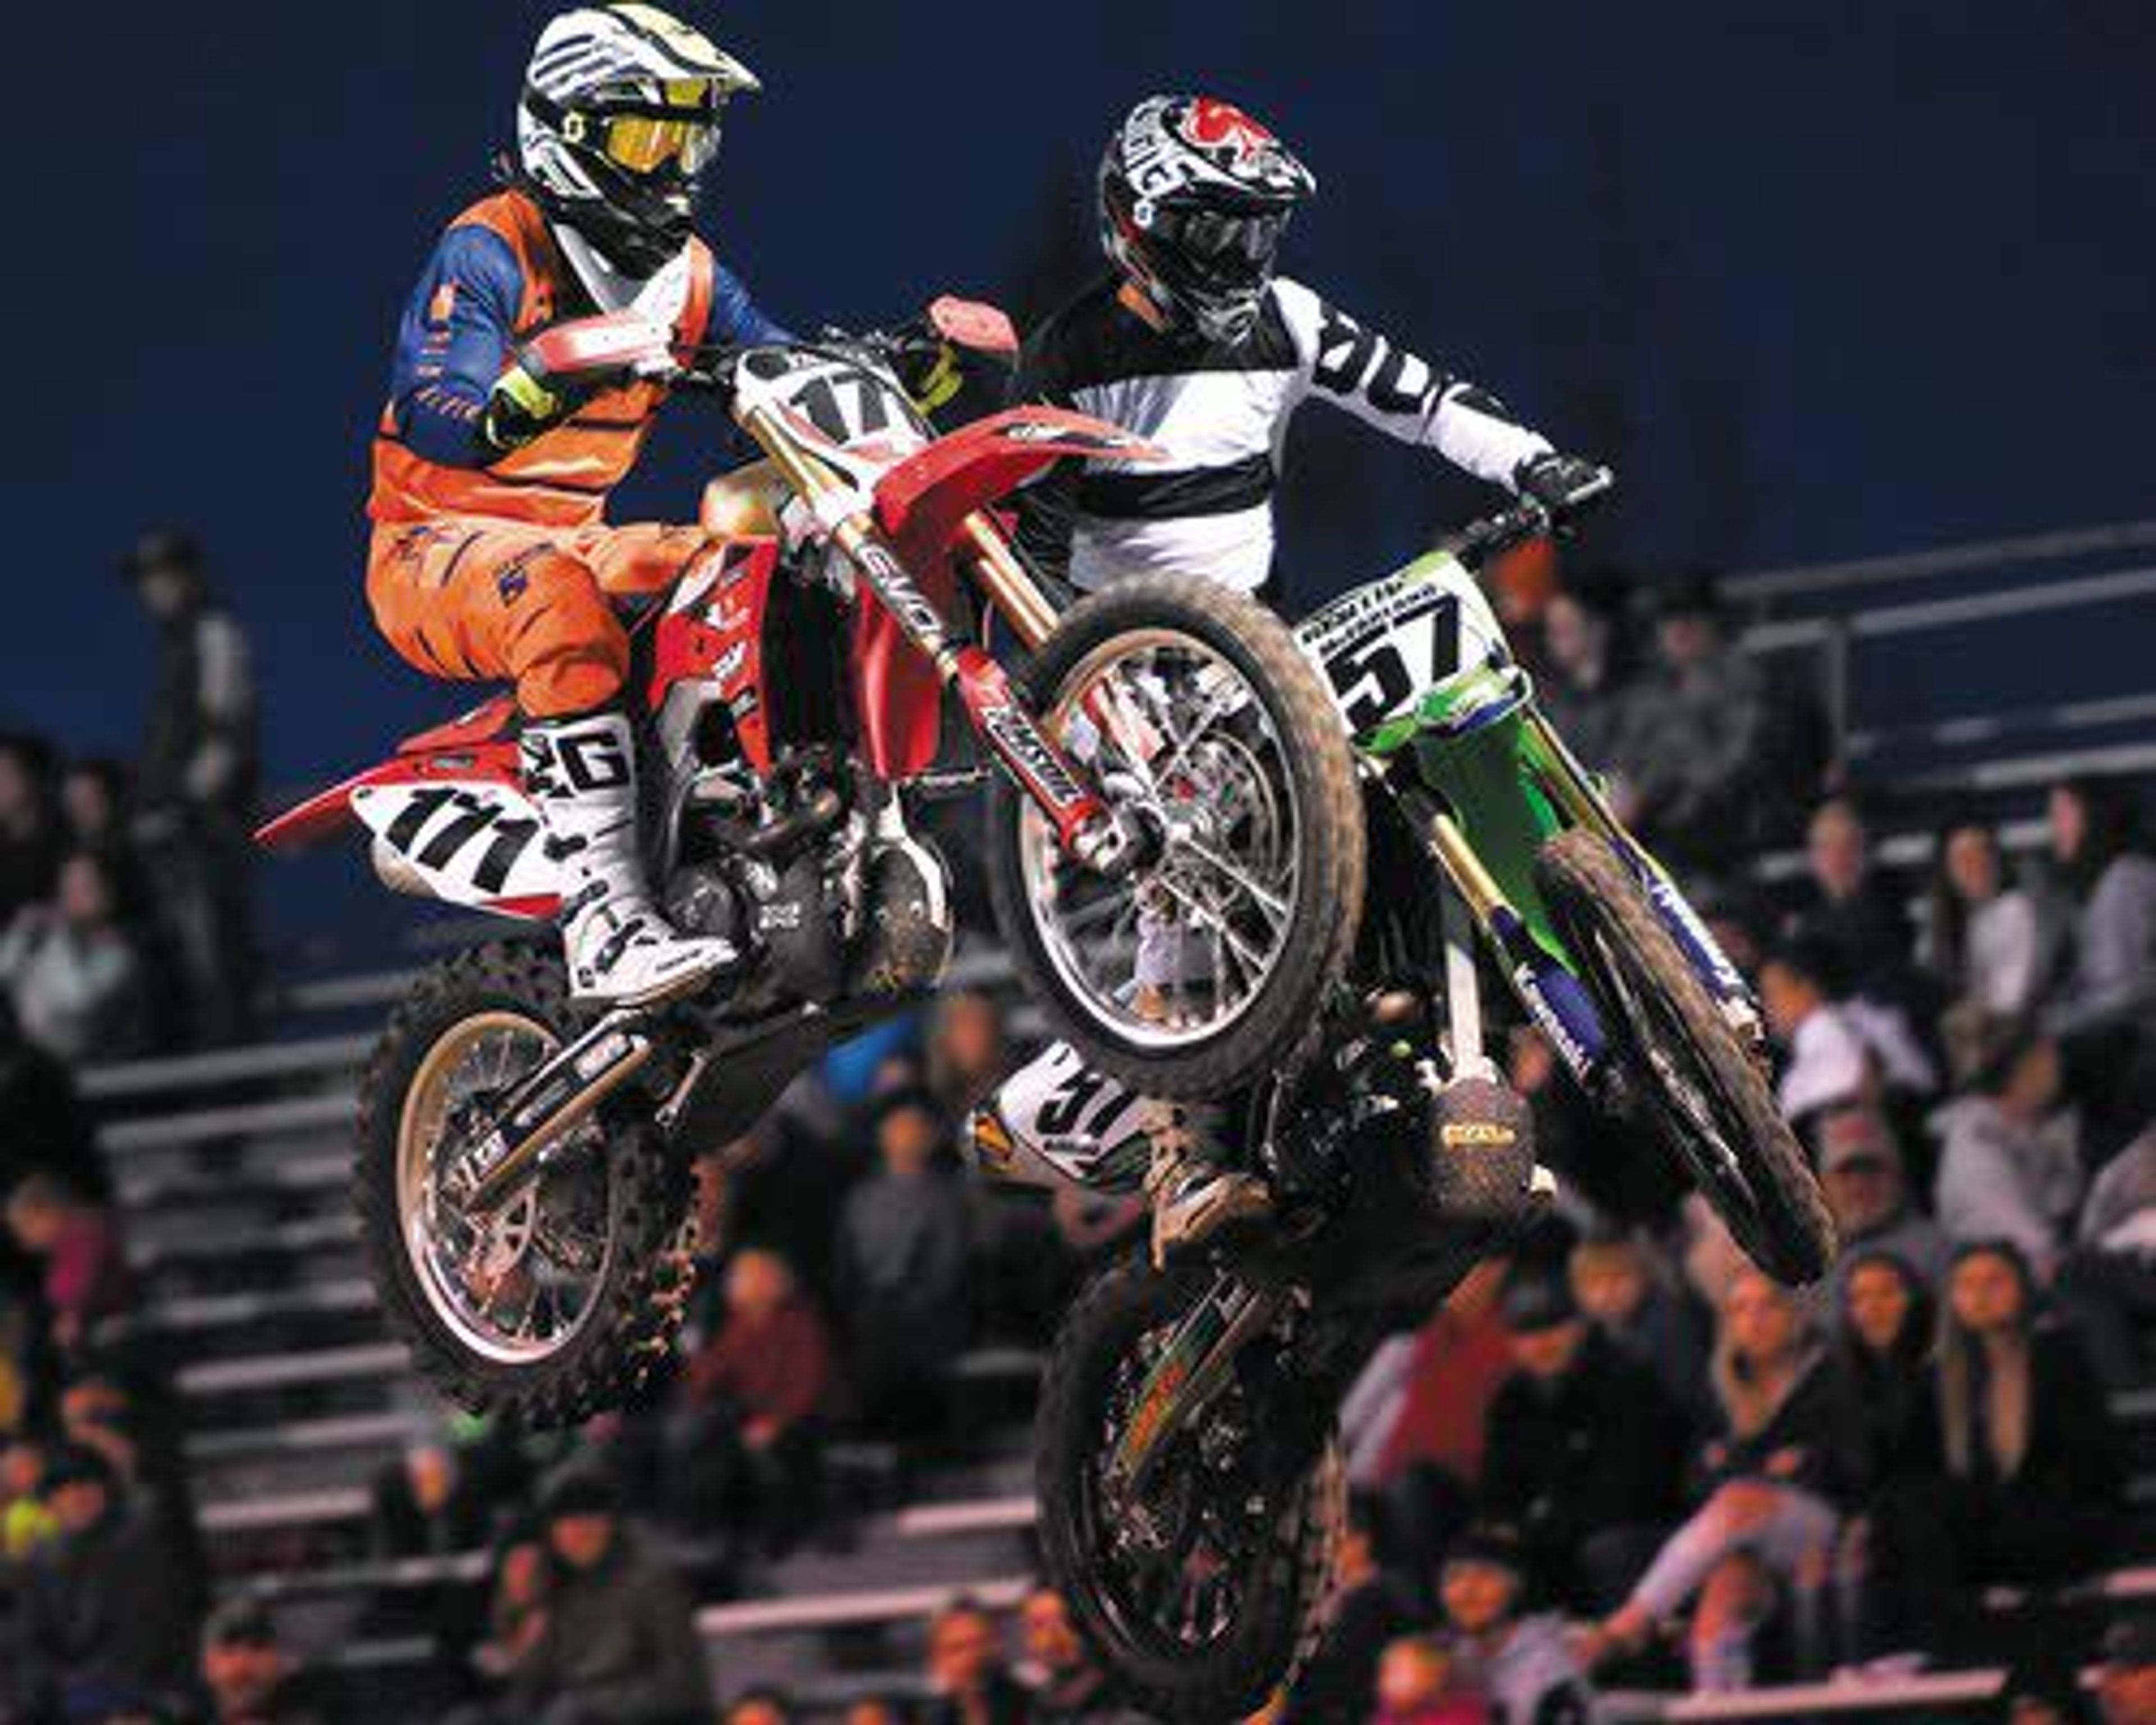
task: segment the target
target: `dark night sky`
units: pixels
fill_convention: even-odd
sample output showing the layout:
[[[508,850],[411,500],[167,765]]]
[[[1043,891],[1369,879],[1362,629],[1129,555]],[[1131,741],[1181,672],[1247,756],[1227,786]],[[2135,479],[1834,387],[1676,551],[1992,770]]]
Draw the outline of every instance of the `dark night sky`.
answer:
[[[1781,563],[2155,512],[2156,388],[2156,10],[2144,0],[1541,0],[1532,6],[1396,0],[1383,4],[782,5],[766,0],[720,13],[716,33],[765,74],[768,93],[737,106],[709,206],[708,231],[777,315],[801,325],[895,316],[945,285],[998,292],[1045,244],[1054,177],[1086,170],[1111,119],[1149,90],[1198,83],[1242,100],[1304,150],[1323,189],[1291,241],[1291,268],[1383,326],[1491,383],[1563,441],[1619,444],[1628,481],[1622,536],[1630,552]],[[184,3],[6,9],[5,175],[12,592],[0,711],[85,746],[125,748],[136,731],[146,639],[110,568],[138,527],[170,518],[200,527],[257,639],[267,695],[273,783],[350,765],[404,726],[455,706],[377,644],[359,588],[365,453],[395,312],[440,223],[480,188],[542,8],[505,0],[382,0],[364,7]],[[1297,582],[1308,595],[1401,554],[1439,511],[1424,467],[1377,445],[1314,439],[1337,461],[1352,446],[1359,520],[1296,509]],[[629,501],[653,513],[685,511],[716,431],[687,411]]]

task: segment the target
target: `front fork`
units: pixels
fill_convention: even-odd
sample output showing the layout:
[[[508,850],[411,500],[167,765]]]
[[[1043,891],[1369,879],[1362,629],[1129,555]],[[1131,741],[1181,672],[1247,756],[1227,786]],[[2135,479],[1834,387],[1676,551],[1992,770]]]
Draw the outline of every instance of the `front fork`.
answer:
[[[1429,793],[1409,788],[1401,798],[1426,848],[1506,968],[1517,997],[1576,1081],[1592,1093],[1606,1071],[1610,1051],[1608,1032],[1579,975],[1553,955],[1486,866],[1455,815]],[[1591,829],[1609,842],[1639,882],[1659,917],[1746,1042],[1758,1049],[1763,1034],[1758,1009],[1749,986],[1663,868],[1615,818],[1593,780],[1542,714],[1527,703],[1518,716],[1527,746],[1521,769],[1531,772],[1563,825]],[[1471,983],[1464,999],[1456,973],[1471,968],[1449,917],[1447,928],[1448,1012],[1457,1058],[1462,1040],[1476,1034],[1460,1025],[1460,1015],[1478,1009]]]
[[[838,476],[796,446],[765,408],[746,413],[742,422],[789,484],[814,508],[872,597],[897,623],[906,639],[931,661],[943,687],[957,692],[977,736],[1054,827],[1060,847],[1089,869],[1111,873],[1129,858],[1135,839],[1089,785],[1081,770],[1045,734],[1014,690],[1003,667],[978,644],[953,638],[937,608],[906,572],[887,536],[865,509],[842,513],[846,490]],[[1043,639],[1054,621],[1034,591],[1034,605],[1014,609],[1014,619],[1023,634]],[[979,519],[968,524],[969,549],[983,561],[999,536]],[[1010,570],[995,572],[1008,583]]]

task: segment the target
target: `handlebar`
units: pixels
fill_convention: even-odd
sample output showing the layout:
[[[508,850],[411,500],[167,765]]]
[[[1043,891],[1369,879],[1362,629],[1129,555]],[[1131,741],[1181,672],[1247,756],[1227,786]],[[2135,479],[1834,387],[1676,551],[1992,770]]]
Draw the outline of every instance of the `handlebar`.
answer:
[[[1606,495],[1614,486],[1614,474],[1603,468],[1594,480],[1577,489],[1566,499],[1563,509],[1555,511],[1536,499],[1522,495],[1506,509],[1467,525],[1447,540],[1447,547],[1461,562],[1477,568],[1494,557],[1528,540],[1563,531],[1584,508]]]

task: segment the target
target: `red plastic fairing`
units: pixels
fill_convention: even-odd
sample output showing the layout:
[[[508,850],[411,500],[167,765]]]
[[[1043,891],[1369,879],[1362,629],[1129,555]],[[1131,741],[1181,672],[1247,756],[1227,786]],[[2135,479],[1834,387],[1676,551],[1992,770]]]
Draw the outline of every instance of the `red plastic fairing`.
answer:
[[[853,613],[851,650],[857,716],[863,752],[871,772],[886,780],[902,779],[927,771],[935,760],[940,743],[941,683],[934,665],[906,637],[903,627],[864,585]],[[955,586],[947,556],[912,567],[913,583],[939,612],[947,615]]]
[[[483,907],[490,913],[510,917],[542,922],[552,922],[559,914],[561,900],[555,895],[534,895],[526,896],[497,899],[487,902]]]
[[[272,849],[302,848],[333,834],[351,820],[351,798],[355,791],[368,787],[444,780],[490,779],[513,785],[521,783],[517,748],[514,741],[487,742],[458,753],[401,754],[325,788],[259,827],[254,835],[256,844]]]
[[[631,310],[558,323],[533,338],[528,345],[531,355],[546,372],[556,377],[569,377],[644,367],[662,367],[672,362],[671,331],[649,317]]]
[[[778,567],[778,547],[775,540],[754,538],[726,545],[721,569],[708,591],[682,610],[666,613],[659,619],[654,634],[654,668],[646,697],[655,713],[670,689],[685,680],[708,677],[716,680],[719,696],[728,706],[743,752],[757,773],[767,773],[772,766],[767,697],[763,687],[762,638],[771,583]]]
[[[1074,457],[1138,461],[1164,460],[1166,452],[1106,422],[1063,409],[1034,406],[1009,409],[947,434],[886,471],[875,488],[878,522],[894,541],[901,561],[916,578],[948,552],[967,517],[1015,489],[1058,458]]]
[[[491,699],[451,721],[406,737],[396,746],[399,756],[468,748],[506,737],[515,724],[516,711],[514,697],[506,693]]]

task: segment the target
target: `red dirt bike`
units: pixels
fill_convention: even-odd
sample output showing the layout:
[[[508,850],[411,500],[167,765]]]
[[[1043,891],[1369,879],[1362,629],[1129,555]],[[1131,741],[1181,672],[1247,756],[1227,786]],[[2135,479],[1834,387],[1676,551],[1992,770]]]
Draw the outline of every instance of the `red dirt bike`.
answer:
[[[1137,578],[1060,614],[1010,547],[990,506],[1059,458],[1146,461],[1154,452],[1117,428],[1060,409],[1014,408],[938,438],[897,375],[961,347],[1009,352],[1010,325],[992,309],[944,300],[911,328],[871,337],[684,353],[634,312],[562,324],[540,339],[550,368],[568,376],[605,367],[720,393],[764,459],[708,488],[702,516],[712,543],[635,629],[632,699],[645,734],[645,853],[669,912],[684,931],[721,935],[750,955],[742,974],[685,1003],[593,1014],[572,1009],[553,939],[481,945],[429,969],[393,1016],[362,1082],[355,1188],[372,1277],[388,1319],[438,1385],[459,1402],[542,1425],[572,1422],[618,1401],[666,1351],[686,1287],[689,1165],[696,1152],[738,1136],[829,1043],[925,998],[942,976],[953,938],[945,863],[908,814],[937,754],[940,702],[949,693],[1013,793],[993,799],[986,855],[1000,924],[1025,980],[1096,1065],[1156,1095],[1214,1095],[1293,1057],[1344,971],[1361,918],[1364,831],[1354,761],[1331,701],[1284,625],[1251,602],[1202,580]],[[270,846],[363,827],[381,879],[393,888],[542,923],[557,911],[560,882],[519,779],[514,707],[506,697],[402,744],[393,757],[311,798],[261,830]],[[1139,986],[1132,952],[1166,927],[1188,958],[1169,996]],[[958,623],[962,589],[1024,649],[1014,676]]]

